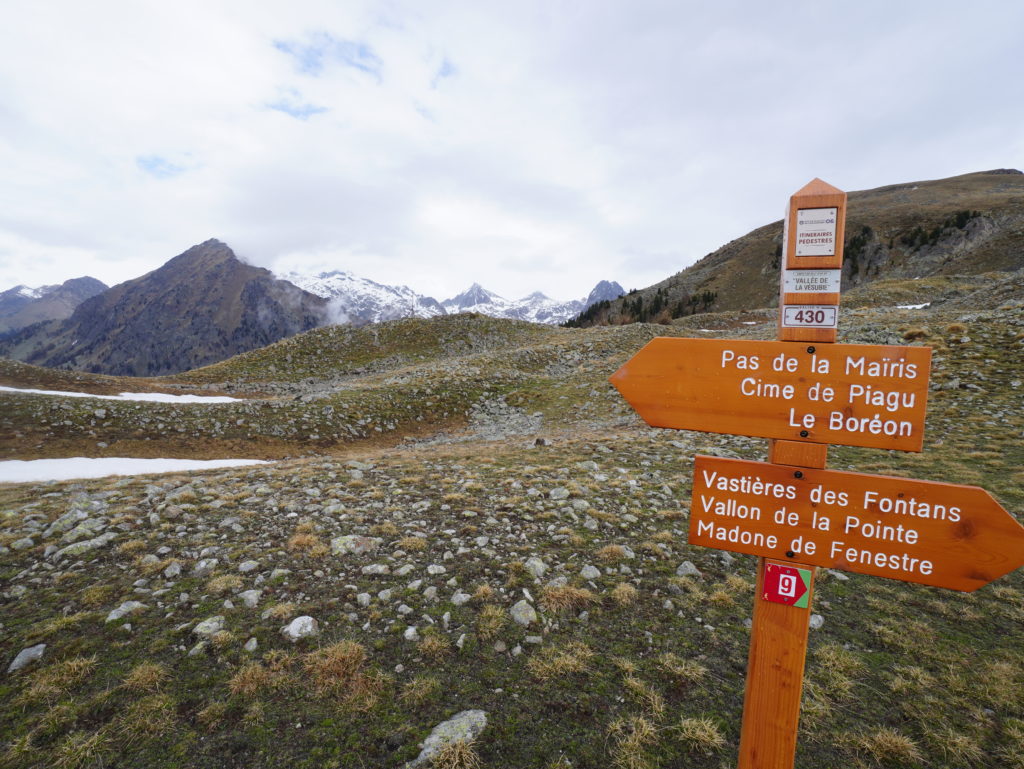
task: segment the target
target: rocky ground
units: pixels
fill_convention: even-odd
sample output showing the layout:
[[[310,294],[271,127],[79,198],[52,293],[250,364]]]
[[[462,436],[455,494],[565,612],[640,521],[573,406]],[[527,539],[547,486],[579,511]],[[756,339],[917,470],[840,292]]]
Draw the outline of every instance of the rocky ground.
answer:
[[[52,445],[120,444],[126,422],[161,452],[188,445],[188,437],[245,416],[251,455],[296,457],[272,465],[204,473],[0,487],[0,613],[2,766],[309,766],[724,767],[736,764],[755,560],[686,544],[693,454],[765,458],[765,440],[647,429],[624,407],[604,379],[648,338],[659,333],[772,338],[774,317],[768,312],[690,318],[673,326],[573,331],[461,318],[417,351],[398,343],[412,326],[370,348],[362,337],[329,348],[319,330],[302,338],[160,385],[252,393],[257,399],[224,407],[63,402],[46,396],[5,396],[4,427],[32,437],[26,456],[45,454]],[[1024,609],[1024,577],[1014,573],[970,595],[850,574],[823,571],[817,581],[797,767],[1024,767],[1024,669],[1019,645]],[[935,347],[927,440],[922,455],[832,447],[829,467],[984,485],[1015,514],[1024,506],[1023,310],[1014,301],[986,309],[849,309],[843,316],[845,342],[930,344]],[[361,415],[364,437],[347,434],[348,412],[358,402],[374,406]],[[345,438],[298,447],[327,424]],[[31,415],[56,412],[62,415],[33,433]]]

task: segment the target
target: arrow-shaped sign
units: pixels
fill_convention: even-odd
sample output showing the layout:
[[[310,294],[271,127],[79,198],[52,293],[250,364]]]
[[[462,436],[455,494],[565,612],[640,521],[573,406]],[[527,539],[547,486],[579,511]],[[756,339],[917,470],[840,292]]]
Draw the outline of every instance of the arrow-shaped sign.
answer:
[[[610,381],[650,426],[801,441],[915,451],[922,448],[932,348],[764,341],[702,339],[656,337],[610,377]]]
[[[688,543],[810,565],[827,567],[970,592],[1024,565],[1024,528],[982,488],[886,476],[792,467],[751,461],[696,456]]]

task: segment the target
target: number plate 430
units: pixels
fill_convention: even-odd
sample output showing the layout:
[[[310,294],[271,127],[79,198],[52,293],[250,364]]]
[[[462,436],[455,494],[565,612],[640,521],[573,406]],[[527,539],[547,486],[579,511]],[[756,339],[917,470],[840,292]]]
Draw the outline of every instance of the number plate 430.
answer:
[[[838,322],[838,310],[837,306],[819,305],[785,305],[782,314],[782,326],[789,328],[837,328]]]

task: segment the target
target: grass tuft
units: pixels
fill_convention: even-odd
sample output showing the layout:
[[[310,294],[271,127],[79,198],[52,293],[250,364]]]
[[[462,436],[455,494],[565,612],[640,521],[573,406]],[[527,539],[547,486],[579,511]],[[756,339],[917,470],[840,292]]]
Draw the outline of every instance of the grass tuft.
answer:
[[[571,641],[561,646],[555,646],[545,647],[527,662],[527,669],[535,677],[542,681],[560,677],[565,675],[585,672],[595,654],[586,644],[576,641]]]
[[[475,748],[474,740],[456,740],[445,744],[440,748],[431,761],[431,766],[435,769],[479,769],[482,765]]]
[[[675,729],[678,739],[686,748],[688,752],[710,755],[724,747],[726,743],[724,736],[715,722],[707,716],[696,718],[681,718]]]
[[[556,613],[580,610],[597,602],[595,594],[588,589],[566,585],[564,586],[546,586],[541,591],[539,601],[541,606],[546,610]]]

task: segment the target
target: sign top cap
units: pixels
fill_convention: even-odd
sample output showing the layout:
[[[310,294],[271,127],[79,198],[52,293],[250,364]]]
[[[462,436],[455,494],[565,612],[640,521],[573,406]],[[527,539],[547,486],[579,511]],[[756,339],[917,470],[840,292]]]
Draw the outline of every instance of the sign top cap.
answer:
[[[795,193],[792,197],[799,197],[825,195],[845,195],[843,191],[831,185],[816,177]]]

